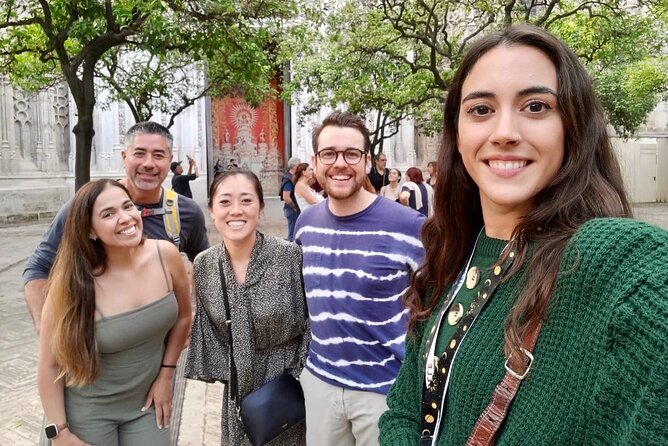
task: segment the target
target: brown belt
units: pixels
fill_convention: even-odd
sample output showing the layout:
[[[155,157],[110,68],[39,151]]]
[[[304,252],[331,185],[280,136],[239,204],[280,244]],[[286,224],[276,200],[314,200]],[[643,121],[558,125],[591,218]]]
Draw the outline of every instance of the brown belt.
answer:
[[[478,419],[472,430],[471,434],[466,443],[466,446],[489,446],[494,444],[499,430],[507,416],[509,408],[512,403],[522,381],[527,375],[531,368],[533,361],[533,357],[531,353],[535,346],[542,325],[540,322],[529,332],[525,339],[525,347],[523,351],[529,361],[522,373],[517,373],[509,364],[510,356],[505,364],[506,373],[501,382],[496,386],[490,402]],[[524,365],[523,361],[512,361],[516,364]]]

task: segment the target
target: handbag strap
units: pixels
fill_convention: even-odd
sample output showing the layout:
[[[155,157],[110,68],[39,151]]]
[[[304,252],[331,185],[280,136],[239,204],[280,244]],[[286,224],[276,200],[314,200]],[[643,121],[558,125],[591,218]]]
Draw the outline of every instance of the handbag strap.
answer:
[[[223,265],[222,254],[219,258],[219,269],[221,286],[223,294],[223,299],[226,319],[225,324],[227,326],[229,338],[230,373],[230,378],[229,382],[230,390],[229,395],[235,402],[238,412],[240,403],[238,382],[237,377],[237,371],[233,353],[233,342],[231,324],[231,313]]]
[[[487,446],[495,444],[496,436],[508,413],[510,406],[514,399],[523,380],[529,372],[533,363],[533,357],[532,353],[539,335],[542,323],[538,323],[527,335],[524,343],[526,347],[521,350],[528,360],[526,367],[522,373],[516,372],[509,363],[513,355],[509,356],[505,363],[506,374],[494,390],[491,400],[478,419],[466,443],[466,446]],[[512,365],[515,366],[519,363],[523,367],[523,361],[515,360]]]

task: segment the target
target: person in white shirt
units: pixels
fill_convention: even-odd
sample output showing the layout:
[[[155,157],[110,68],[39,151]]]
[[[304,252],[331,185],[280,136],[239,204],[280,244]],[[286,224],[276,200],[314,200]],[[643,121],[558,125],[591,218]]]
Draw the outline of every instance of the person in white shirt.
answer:
[[[380,191],[380,195],[391,200],[399,202],[400,192],[401,194],[401,188],[399,184],[401,177],[401,172],[395,168],[391,168],[388,175],[389,184],[382,187]]]
[[[301,211],[307,208],[308,206],[322,202],[325,199],[313,189],[309,186],[315,181],[313,168],[307,163],[302,163],[297,166],[296,172],[293,177],[293,182],[295,185],[295,196],[297,200],[297,203]]]

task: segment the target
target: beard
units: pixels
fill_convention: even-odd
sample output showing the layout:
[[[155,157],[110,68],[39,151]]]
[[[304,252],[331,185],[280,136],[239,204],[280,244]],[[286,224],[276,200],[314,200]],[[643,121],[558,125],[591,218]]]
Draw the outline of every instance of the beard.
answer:
[[[344,184],[338,184],[338,181],[328,177],[328,175],[336,175],[338,172],[330,172],[331,168],[324,174],[317,174],[316,176],[318,183],[322,186],[328,197],[337,200],[346,200],[358,194],[363,187],[366,180],[366,175],[355,171],[346,170],[339,173],[342,175],[351,175],[351,178],[345,181]]]
[[[128,176],[135,188],[139,190],[146,191],[151,191],[156,189],[160,187],[162,183],[159,176],[156,176],[150,179],[142,178],[138,173],[133,176]]]

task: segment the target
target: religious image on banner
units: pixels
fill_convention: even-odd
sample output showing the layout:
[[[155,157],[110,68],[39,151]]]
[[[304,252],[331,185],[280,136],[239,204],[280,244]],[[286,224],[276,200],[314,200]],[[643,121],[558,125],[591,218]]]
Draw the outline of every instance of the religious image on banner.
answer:
[[[284,148],[283,138],[284,128],[283,107],[281,101],[267,99],[256,108],[253,107],[241,97],[230,96],[222,98],[212,98],[212,154],[211,158],[213,165],[214,174],[223,170],[237,167],[249,169],[257,175],[266,191],[274,190],[278,187],[283,171],[283,158]]]

